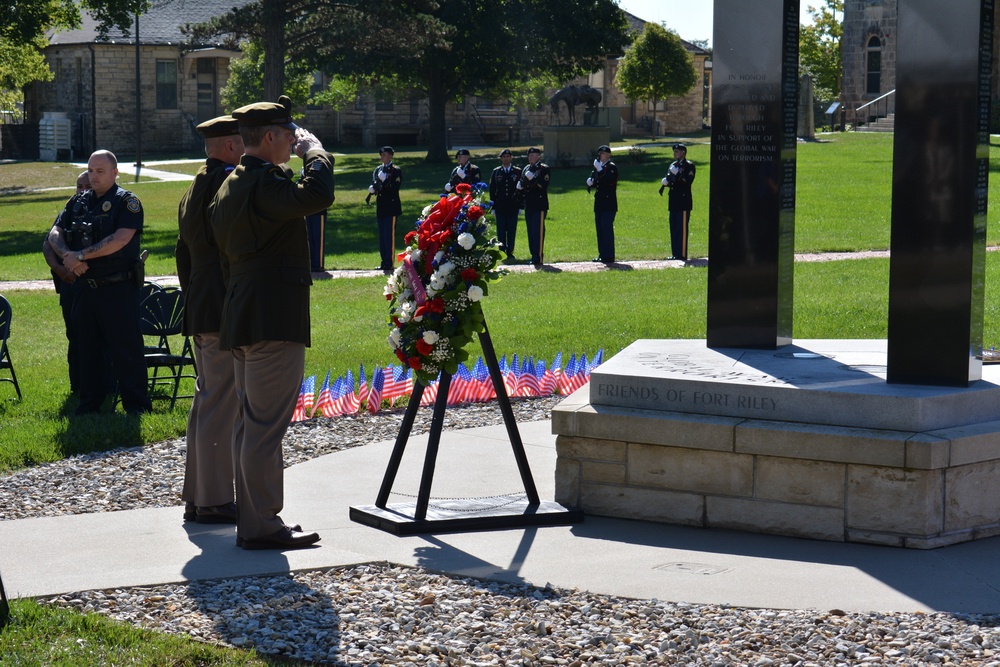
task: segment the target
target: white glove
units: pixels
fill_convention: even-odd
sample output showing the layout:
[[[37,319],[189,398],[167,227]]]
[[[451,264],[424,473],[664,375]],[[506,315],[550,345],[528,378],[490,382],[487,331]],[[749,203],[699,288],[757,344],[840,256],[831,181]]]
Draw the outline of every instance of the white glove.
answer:
[[[524,177],[528,180],[533,180],[534,176],[536,175],[534,171],[525,171]]]
[[[664,186],[667,186],[668,184],[667,178],[665,177],[661,180],[661,184]]]
[[[383,182],[386,180],[387,176],[385,172],[383,171],[379,171],[378,175],[378,179]]]
[[[592,187],[594,185],[594,181],[593,178],[588,177],[586,182],[588,187]]]
[[[374,185],[370,185],[368,189],[368,192],[371,194],[375,194],[375,190]]]
[[[445,188],[444,188],[446,192],[451,192],[453,188],[453,187],[450,183],[446,183]]]
[[[675,164],[672,164],[668,170],[670,174],[676,175],[680,171],[679,167]]]
[[[313,149],[323,149],[323,145],[317,137],[309,131],[299,127],[295,132],[296,142],[293,147],[293,151],[298,157],[303,158],[306,152]]]
[[[603,164],[599,159],[595,159],[593,165],[594,165],[594,169],[599,172],[603,169]]]
[[[516,189],[518,190],[522,190],[523,189],[522,182],[519,180],[516,185]]]
[[[460,168],[459,168],[457,169],[456,170],[456,174],[459,178],[463,179],[466,177],[466,173],[464,169]]]

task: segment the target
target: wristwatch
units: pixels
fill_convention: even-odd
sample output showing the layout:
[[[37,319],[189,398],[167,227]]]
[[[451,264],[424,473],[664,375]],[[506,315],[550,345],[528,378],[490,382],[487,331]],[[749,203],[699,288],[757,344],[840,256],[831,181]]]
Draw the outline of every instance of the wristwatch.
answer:
[[[78,252],[76,255],[76,261],[81,262],[85,261],[83,252]]]

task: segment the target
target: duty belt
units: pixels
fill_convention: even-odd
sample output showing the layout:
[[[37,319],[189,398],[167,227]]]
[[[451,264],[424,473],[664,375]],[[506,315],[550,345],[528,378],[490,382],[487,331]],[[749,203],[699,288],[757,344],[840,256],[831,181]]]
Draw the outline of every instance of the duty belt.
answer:
[[[133,271],[125,271],[100,278],[84,278],[82,279],[85,284],[91,288],[95,288],[111,284],[132,280],[133,276]]]

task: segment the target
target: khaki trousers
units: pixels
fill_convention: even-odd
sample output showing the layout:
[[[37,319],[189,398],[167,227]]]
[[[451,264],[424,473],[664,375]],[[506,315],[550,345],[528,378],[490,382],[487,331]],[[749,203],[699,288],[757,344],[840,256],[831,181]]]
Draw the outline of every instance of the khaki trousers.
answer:
[[[279,530],[285,525],[278,515],[283,506],[283,473],[282,442],[297,401],[304,370],[305,344],[284,341],[264,341],[233,349],[236,391],[240,405],[233,436],[236,495],[238,514],[237,534],[244,539],[259,539]]]
[[[233,437],[234,423],[240,406],[235,389],[233,357],[230,352],[219,350],[219,333],[202,333],[192,337],[198,372],[194,396],[188,418],[186,468],[182,500],[203,507],[219,506],[234,501]]]

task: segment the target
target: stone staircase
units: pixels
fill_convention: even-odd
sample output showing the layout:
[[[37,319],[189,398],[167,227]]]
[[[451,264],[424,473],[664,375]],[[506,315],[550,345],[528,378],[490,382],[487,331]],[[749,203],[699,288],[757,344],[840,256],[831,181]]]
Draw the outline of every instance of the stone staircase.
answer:
[[[881,117],[872,122],[860,127],[856,127],[856,131],[863,132],[894,132],[894,113],[890,113],[885,117]]]

